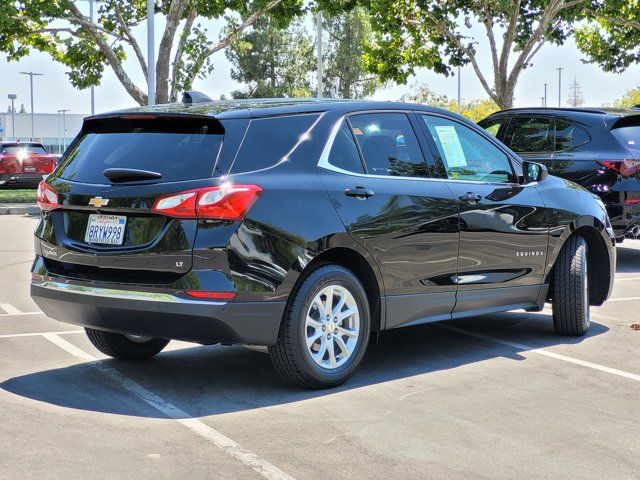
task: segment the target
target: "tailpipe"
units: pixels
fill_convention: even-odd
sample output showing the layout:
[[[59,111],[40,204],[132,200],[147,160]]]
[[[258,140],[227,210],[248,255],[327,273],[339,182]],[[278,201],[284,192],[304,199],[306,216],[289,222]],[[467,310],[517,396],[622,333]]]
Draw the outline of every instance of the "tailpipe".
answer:
[[[636,239],[640,238],[640,224],[636,224],[628,228],[625,234],[626,237],[632,239]]]

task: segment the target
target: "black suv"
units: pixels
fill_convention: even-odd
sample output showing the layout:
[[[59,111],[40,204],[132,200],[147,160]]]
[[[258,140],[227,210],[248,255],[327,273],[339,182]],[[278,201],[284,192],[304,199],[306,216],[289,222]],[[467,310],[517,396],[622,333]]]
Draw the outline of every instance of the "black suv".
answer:
[[[640,238],[640,109],[620,110],[606,109],[528,108],[506,110],[492,115],[478,123],[484,128],[525,159],[545,164],[550,173],[576,182],[601,197],[607,208],[617,240],[621,242],[625,237]]]
[[[31,296],[49,317],[84,326],[90,340],[101,352],[119,359],[144,359],[159,353],[172,338],[206,344],[220,343],[266,345],[275,367],[284,378],[304,386],[318,388],[337,386],[352,375],[362,360],[372,331],[514,309],[540,310],[548,299],[553,303],[554,328],[561,335],[583,335],[589,326],[589,305],[600,305],[608,298],[613,284],[615,257],[613,234],[602,201],[579,186],[547,175],[543,166],[521,160],[475,124],[441,109],[402,103],[350,101],[276,100],[193,103],[185,102],[89,117],[52,175],[40,187],[38,196],[43,215],[35,233],[36,258],[32,268]]]

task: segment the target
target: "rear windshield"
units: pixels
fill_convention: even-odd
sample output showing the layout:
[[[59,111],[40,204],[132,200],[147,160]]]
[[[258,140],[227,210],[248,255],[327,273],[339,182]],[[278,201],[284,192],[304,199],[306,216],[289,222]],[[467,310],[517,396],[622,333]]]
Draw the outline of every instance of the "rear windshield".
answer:
[[[11,145],[7,146],[1,147],[1,153],[9,155],[14,155],[23,152],[37,154],[42,154],[46,156],[47,152],[42,146],[36,145]]]
[[[618,141],[633,153],[637,159],[640,155],[640,126],[627,126],[625,127],[615,128],[611,131]]]
[[[73,146],[65,157],[59,171],[61,177],[70,180],[87,183],[109,183],[108,179],[103,174],[103,170],[111,168],[127,168],[151,171],[161,173],[163,182],[192,180],[211,176],[224,136],[219,133],[208,133],[206,125],[191,132],[176,133],[152,131],[142,128],[127,132],[105,132],[84,134]]]

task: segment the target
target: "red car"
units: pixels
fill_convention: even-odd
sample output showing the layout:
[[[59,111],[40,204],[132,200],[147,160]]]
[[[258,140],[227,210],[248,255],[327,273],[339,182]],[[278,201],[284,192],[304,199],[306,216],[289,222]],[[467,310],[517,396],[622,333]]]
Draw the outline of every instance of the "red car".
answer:
[[[57,164],[56,158],[48,153],[42,144],[30,142],[0,142],[0,187],[11,185],[16,185],[23,186],[27,188],[37,188],[44,175],[48,175],[53,171]]]

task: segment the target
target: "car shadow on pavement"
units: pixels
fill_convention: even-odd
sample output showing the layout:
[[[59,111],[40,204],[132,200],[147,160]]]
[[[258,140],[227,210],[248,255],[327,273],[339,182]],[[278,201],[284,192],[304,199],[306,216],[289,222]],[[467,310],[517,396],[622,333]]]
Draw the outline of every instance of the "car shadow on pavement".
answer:
[[[268,355],[241,347],[201,346],[164,352],[151,360],[143,362],[126,362],[111,360],[84,363],[12,378],[0,384],[0,388],[17,395],[66,408],[142,417],[165,418],[163,414],[148,405],[116,381],[113,375],[104,375],[104,368],[133,380],[189,414],[187,418],[200,417],[261,408],[306,400],[382,383],[459,367],[500,357],[518,361],[526,360],[518,349],[444,329],[438,325],[451,325],[481,334],[509,340],[534,348],[580,343],[608,331],[607,327],[593,322],[588,336],[576,338],[560,337],[553,333],[551,316],[546,314],[509,313],[401,329],[383,333],[378,343],[370,345],[364,361],[357,373],[343,386],[331,390],[311,391],[290,386],[280,379],[272,368]]]
[[[627,247],[619,245],[616,247],[617,257],[617,264],[616,273],[633,273],[640,272],[640,249]],[[640,240],[625,240],[628,242],[634,242],[634,247],[636,243],[640,246]]]

